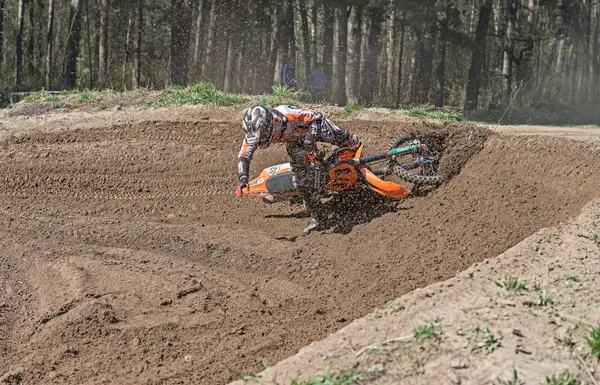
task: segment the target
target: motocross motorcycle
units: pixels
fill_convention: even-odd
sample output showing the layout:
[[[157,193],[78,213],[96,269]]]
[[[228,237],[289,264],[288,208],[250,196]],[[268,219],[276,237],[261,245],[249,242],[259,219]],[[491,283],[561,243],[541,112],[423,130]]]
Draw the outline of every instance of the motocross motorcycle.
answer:
[[[387,151],[363,157],[364,143],[356,149],[344,147],[334,149],[331,155],[325,158],[323,151],[309,167],[313,168],[315,190],[322,199],[338,194],[362,188],[366,188],[384,196],[397,200],[405,199],[409,194],[409,190],[405,187],[404,182],[408,182],[411,186],[436,185],[442,182],[442,177],[438,172],[440,153],[430,148],[424,143],[407,135],[401,135],[390,144]],[[244,195],[261,198],[266,203],[273,203],[283,201],[301,202],[296,190],[295,179],[289,162],[266,168],[255,178],[251,180],[243,191]]]

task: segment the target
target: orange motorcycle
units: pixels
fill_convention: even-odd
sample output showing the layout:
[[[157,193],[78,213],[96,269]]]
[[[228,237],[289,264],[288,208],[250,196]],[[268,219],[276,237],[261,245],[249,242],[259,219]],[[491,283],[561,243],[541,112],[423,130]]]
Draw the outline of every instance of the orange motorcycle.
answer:
[[[323,198],[361,188],[367,188],[381,195],[398,200],[406,198],[409,194],[408,189],[399,182],[409,182],[413,187],[419,185],[437,185],[443,181],[438,172],[440,153],[432,149],[417,139],[411,139],[406,135],[402,135],[391,143],[388,151],[366,156],[362,156],[364,143],[358,149],[346,148],[336,148],[330,156],[325,158],[322,151],[316,161],[309,166],[313,168],[315,191]],[[265,203],[272,203],[299,199],[296,189],[295,180],[290,164],[286,163],[266,168],[255,178],[251,180],[243,191],[245,195],[262,198]]]

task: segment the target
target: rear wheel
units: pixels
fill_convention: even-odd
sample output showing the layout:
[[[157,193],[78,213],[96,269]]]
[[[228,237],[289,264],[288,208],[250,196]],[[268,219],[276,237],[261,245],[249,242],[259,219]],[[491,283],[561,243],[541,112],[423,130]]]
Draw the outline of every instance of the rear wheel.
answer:
[[[440,153],[428,147],[426,143],[416,141],[422,145],[419,151],[395,157],[389,161],[389,171],[401,178],[415,185],[436,185],[444,181],[438,170],[440,157]],[[403,134],[391,141],[388,150],[408,146],[415,143],[415,139],[412,135]]]

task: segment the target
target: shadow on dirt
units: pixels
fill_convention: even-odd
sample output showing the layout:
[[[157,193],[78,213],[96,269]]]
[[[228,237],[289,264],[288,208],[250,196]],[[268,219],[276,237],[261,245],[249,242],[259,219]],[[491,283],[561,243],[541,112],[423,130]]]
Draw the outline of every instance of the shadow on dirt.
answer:
[[[310,214],[305,210],[290,214],[274,214],[266,215],[265,218],[280,218],[278,219],[286,218],[297,219],[310,218]],[[301,207],[302,207],[301,203],[296,205],[300,208]]]
[[[334,233],[346,234],[350,233],[355,226],[360,224],[367,223],[387,213],[405,210],[407,209],[400,206],[401,202],[391,200],[376,193],[370,190],[359,189],[346,194],[336,196],[327,202],[323,204],[323,214],[329,219],[323,224],[324,230],[332,229]]]

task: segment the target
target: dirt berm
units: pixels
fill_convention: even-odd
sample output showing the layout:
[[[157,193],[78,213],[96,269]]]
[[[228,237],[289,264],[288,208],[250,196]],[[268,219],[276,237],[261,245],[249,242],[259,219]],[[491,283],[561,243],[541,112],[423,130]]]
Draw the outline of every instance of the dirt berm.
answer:
[[[234,372],[253,373],[294,354],[308,343],[323,338],[407,292],[453,276],[477,262],[498,255],[540,229],[567,221],[600,193],[600,145],[552,138],[499,136],[477,127],[404,121],[351,121],[341,122],[362,136],[370,153],[383,149],[399,132],[413,131],[445,148],[444,172],[453,178],[426,196],[410,198],[397,207],[373,199],[332,213],[340,225],[309,237],[298,236],[307,219],[302,207],[283,204],[268,206],[257,200],[235,198],[236,158],[241,139],[237,110],[230,118],[221,118],[223,111],[198,108],[6,119],[0,128],[0,376],[7,383],[40,384],[224,384],[239,377]],[[286,160],[282,146],[273,146],[256,154],[253,171]]]

